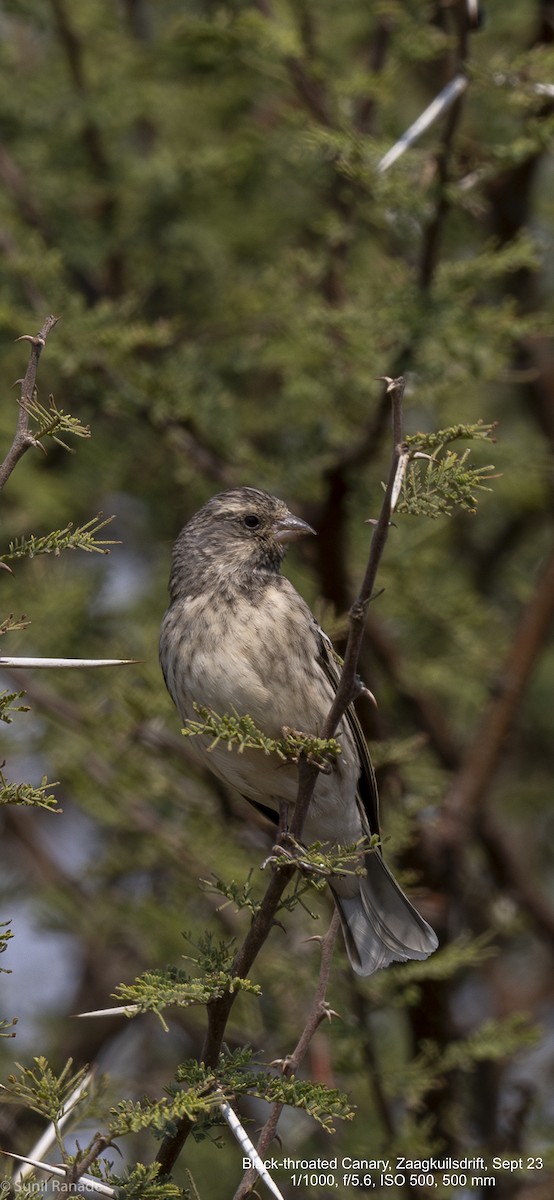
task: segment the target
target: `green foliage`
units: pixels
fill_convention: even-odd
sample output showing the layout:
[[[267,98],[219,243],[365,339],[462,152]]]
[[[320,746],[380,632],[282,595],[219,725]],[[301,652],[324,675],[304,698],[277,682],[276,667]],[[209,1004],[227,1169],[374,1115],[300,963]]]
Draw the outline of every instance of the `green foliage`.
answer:
[[[30,623],[25,616],[22,615],[19,619],[14,619],[13,614],[11,614],[0,623],[0,636],[16,631],[26,629]]]
[[[343,845],[339,843],[329,850],[325,843],[316,842],[306,847],[288,834],[284,844],[277,847],[269,861],[277,866],[294,864],[298,870],[308,875],[314,882],[335,875],[364,875],[365,869],[360,860],[365,853],[376,848],[379,844],[379,835],[374,835],[369,838],[363,838],[355,843]]]
[[[468,463],[470,451],[466,450],[462,455],[447,450],[442,457],[428,458],[426,466],[418,459],[409,461],[403,483],[403,493],[397,507],[398,513],[435,518],[446,515],[450,516],[457,509],[475,513],[477,509],[476,491],[492,491],[486,485],[493,477],[494,466],[474,467]]]
[[[161,1137],[175,1129],[178,1121],[185,1117],[193,1123],[213,1124],[215,1114],[216,1123],[222,1123],[218,1110],[224,1096],[216,1092],[206,1093],[203,1081],[197,1088],[180,1089],[170,1097],[154,1101],[146,1099],[134,1102],[130,1100],[121,1101],[112,1111],[109,1127],[111,1136],[115,1138],[130,1134],[135,1134],[146,1129],[153,1131],[156,1136]]]
[[[490,442],[497,428],[496,424],[485,424],[482,420],[472,424],[458,424],[446,429],[442,429],[409,435],[404,439],[408,449],[412,454],[418,452],[431,454],[436,453],[440,455],[445,447],[458,440],[465,440]]]
[[[284,761],[298,762],[300,755],[304,754],[323,769],[342,752],[337,739],[322,739],[307,733],[291,729],[285,729],[282,737],[277,739],[269,737],[258,729],[250,716],[236,713],[219,715],[212,710],[195,704],[194,707],[201,719],[200,721],[188,720],[182,731],[185,736],[204,736],[212,739],[208,751],[212,750],[220,741],[224,742],[229,750],[236,746],[238,753],[253,749],[259,749],[268,755],[274,753]]]
[[[13,934],[9,926],[10,922],[2,922],[0,925],[0,954],[6,951],[9,942],[12,938]],[[15,1037],[15,1027],[18,1019],[8,1020],[0,1018],[0,1038]],[[5,968],[0,967],[0,974],[10,973]]]
[[[60,436],[61,433],[68,434],[81,438],[88,438],[92,435],[89,426],[85,426],[76,418],[58,408],[53,396],[50,395],[48,409],[39,403],[36,396],[30,401],[23,405],[26,411],[35,423],[36,427],[33,431],[34,440],[40,444],[44,438],[50,438],[57,444],[67,450],[71,450]]]
[[[267,1075],[261,1078],[257,1074],[255,1084],[248,1089],[248,1093],[273,1104],[284,1104],[294,1108],[305,1110],[328,1134],[336,1132],[333,1122],[339,1120],[354,1120],[355,1112],[346,1095],[338,1090],[303,1080]]]
[[[179,1031],[193,1052],[203,1043],[201,998],[230,986],[229,959],[258,907],[270,871],[256,875],[272,844],[238,799],[212,786],[186,753],[154,659],[171,540],[186,517],[212,493],[240,481],[280,493],[320,531],[316,544],[293,552],[287,570],[309,602],[327,613],[339,636],[367,558],[367,515],[375,516],[389,455],[384,406],[374,377],[402,373],[412,381],[405,412],[410,461],[379,581],[385,594],[371,606],[362,671],[380,703],[368,720],[380,769],[385,854],[442,924],[440,952],[424,963],[399,964],[366,981],[351,978],[337,949],[328,996],[343,1018],[328,1031],[333,1075],[361,1115],[342,1124],[332,1152],[360,1153],[360,1128],[373,1144],[407,1154],[482,1139],[502,1153],[507,1132],[493,1114],[504,1111],[510,1075],[496,1051],[520,1056],[530,1072],[526,1027],[484,1027],[482,1010],[540,1009],[551,987],[541,922],[552,874],[550,826],[552,654],[545,649],[518,700],[518,728],[502,745],[500,786],[491,781],[478,809],[518,852],[514,872],[477,820],[468,822],[460,872],[440,842],[443,798],[467,760],[466,748],[498,690],[498,672],[550,551],[551,425],[548,410],[552,287],[548,235],[553,220],[550,101],[535,87],[552,78],[552,52],[524,0],[489,0],[485,27],[460,39],[452,5],[212,4],[42,5],[6,5],[0,51],[2,289],[0,307],[5,387],[22,372],[22,345],[11,341],[53,309],[63,315],[40,360],[40,392],[62,396],[64,409],[32,400],[30,425],[49,454],[26,453],[4,491],[6,540],[34,554],[0,576],[6,612],[33,616],[0,623],[15,651],[80,656],[92,645],[106,655],[145,659],[124,678],[52,673],[24,681],[34,716],[2,726],[7,755],[25,775],[23,754],[63,784],[64,819],[57,822],[57,852],[41,837],[42,874],[28,868],[42,815],[27,814],[26,837],[8,826],[3,907],[22,897],[43,934],[70,938],[75,951],[50,1013],[39,989],[32,1036],[52,1048],[51,1062],[82,1052],[83,1023],[67,1021],[76,994],[105,998],[121,978],[138,980],[133,1004],[178,1004]],[[298,1042],[299,1014],[309,1010],[319,960],[311,912],[326,915],[328,900],[311,869],[284,894],[268,947],[250,974],[264,995],[243,992],[229,1022],[229,1045],[241,1045],[247,1028],[257,1063],[279,1058]],[[155,1097],[183,1051],[149,1019],[94,1033],[108,1062],[140,1061],[140,1088]],[[462,51],[469,81],[465,96],[385,173],[379,160],[431,100]],[[265,746],[236,713],[225,719],[199,715],[196,733],[287,757],[310,751],[304,741]],[[55,557],[59,541],[90,532],[89,514],[117,511],[117,554]],[[201,1200],[219,1200],[220,1176],[237,1164],[237,1150],[222,1140],[216,1179],[212,1141],[192,1147]],[[124,1196],[198,1195],[190,1178],[184,1192],[140,1163],[112,1180]],[[509,1132],[529,1151],[549,1139],[547,1098],[538,1071],[534,1103]],[[191,973],[159,966],[174,959],[185,914],[197,963]],[[310,1124],[296,1121],[298,1153],[321,1153]],[[154,1152],[146,1124],[128,1154],[150,1164]],[[12,442],[17,406],[5,404],[0,415],[1,445]],[[493,493],[487,445],[491,423],[498,422]],[[95,433],[70,457],[55,443],[88,434]],[[22,1153],[34,1143],[23,1114],[16,1131]],[[470,1028],[462,1039],[453,1017],[465,1004]],[[300,853],[315,867],[322,853],[312,846]],[[212,947],[198,948],[206,928],[216,930]],[[471,460],[453,443],[470,441]],[[416,510],[438,520],[406,520]],[[199,894],[198,877],[216,882]]]
[[[109,1124],[110,1136],[116,1138],[148,1128],[158,1136],[166,1135],[182,1117],[186,1117],[197,1126],[197,1133],[224,1122],[219,1109],[224,1100],[234,1102],[241,1097],[254,1097],[270,1104],[281,1104],[306,1111],[326,1132],[334,1132],[333,1120],[351,1120],[355,1114],[346,1096],[337,1089],[264,1070],[252,1060],[252,1054],[245,1047],[237,1051],[221,1053],[216,1069],[207,1068],[195,1059],[179,1065],[176,1075],[177,1084],[168,1088],[168,1097],[155,1101],[144,1099],[138,1102],[123,1101],[112,1111]]]
[[[0,637],[4,636],[4,634],[12,634],[20,629],[27,629],[30,624],[30,620],[23,616],[18,619],[13,617],[13,613],[10,613],[10,617],[5,617],[0,624]]]
[[[481,1062],[499,1062],[529,1046],[536,1044],[539,1034],[537,1028],[530,1025],[529,1020],[519,1013],[503,1020],[489,1020],[465,1038],[451,1041],[443,1053],[434,1041],[424,1041],[408,1072],[401,1081],[392,1074],[386,1082],[393,1095],[401,1088],[407,1105],[413,1110],[421,1107],[426,1096],[432,1091],[444,1086],[446,1076],[454,1071],[473,1072]]]
[[[540,1036],[540,1029],[532,1023],[525,1014],[516,1013],[505,1019],[491,1019],[475,1030],[466,1038],[451,1043],[441,1058],[441,1070],[461,1069],[470,1070],[481,1061],[493,1062],[508,1059],[528,1046],[536,1045]],[[422,1044],[422,1056],[436,1057],[436,1046]]]
[[[14,936],[9,926],[9,922],[3,922],[0,926],[0,953],[3,953],[7,948],[9,941]],[[16,1020],[8,1021],[4,1019],[0,1019],[0,1037],[13,1037]],[[5,969],[0,967],[0,974],[7,973]]]
[[[172,1182],[158,1180],[159,1170],[156,1164],[145,1165],[137,1162],[132,1168],[128,1168],[123,1174],[119,1175],[112,1172],[102,1174],[102,1178],[116,1189],[117,1200],[189,1200],[196,1200],[197,1193],[187,1188],[182,1189]]]
[[[13,702],[20,699],[26,694],[23,692],[10,692],[4,691],[0,693],[0,720],[9,725],[13,719],[12,714],[19,712],[29,712],[29,705],[17,705]]]
[[[349,845],[337,845],[331,848],[318,841],[307,846],[299,842],[289,834],[285,843],[273,848],[273,852],[264,861],[264,867],[271,866],[276,869],[293,865],[298,873],[291,888],[282,894],[279,904],[279,910],[291,912],[299,905],[311,916],[316,916],[304,900],[311,890],[322,891],[325,887],[325,880],[334,875],[363,874],[365,869],[361,862],[363,854],[377,847],[380,841],[377,835]],[[243,883],[232,880],[228,881],[217,875],[201,881],[207,892],[221,896],[239,912],[245,908],[254,916],[260,911],[260,898],[255,895],[252,886],[252,871]]]
[[[2,1089],[2,1100],[7,1103],[21,1104],[43,1117],[57,1126],[64,1113],[71,1111],[69,1103],[71,1097],[75,1096],[73,1103],[77,1105],[87,1095],[86,1090],[81,1091],[88,1069],[87,1067],[72,1072],[73,1063],[71,1059],[67,1060],[61,1072],[57,1075],[52,1069],[44,1056],[38,1056],[33,1059],[34,1067],[24,1067],[17,1063],[18,1075],[13,1074],[8,1077],[7,1083]]]
[[[225,969],[207,970],[203,977],[192,977],[183,969],[169,968],[165,971],[147,971],[130,984],[119,984],[114,994],[115,998],[130,1010],[128,1015],[132,1016],[149,1011],[155,1012],[159,1016],[164,1028],[168,1027],[160,1014],[169,1007],[187,1007],[191,1005],[206,1004],[230,992],[243,991],[256,995],[260,994],[260,986],[243,977],[231,976]]]
[[[0,953],[5,951],[9,942],[14,935],[9,927],[9,922],[2,922],[0,925]],[[2,967],[0,970],[4,970]]]
[[[373,981],[372,988],[376,1001],[381,1004],[404,1005],[415,1005],[422,999],[422,988],[426,981],[447,981],[468,970],[477,968],[496,956],[498,952],[492,941],[492,935],[488,932],[482,935],[469,937],[462,935],[443,946],[425,963],[414,961],[404,964],[401,970],[395,963],[384,973]]]
[[[221,896],[238,911],[246,907],[254,917],[259,910],[261,901],[253,894],[252,881],[252,871],[250,871],[246,880],[239,883],[233,880],[228,882],[216,874],[210,879],[200,880],[204,887],[209,891]]]
[[[13,783],[7,780],[2,770],[0,768],[0,804],[12,805],[31,806],[42,808],[55,813],[62,812],[57,805],[56,797],[49,789],[58,785],[49,782],[45,776],[37,786],[25,783]]]
[[[34,535],[24,536],[10,543],[8,551],[0,556],[0,561],[12,560],[24,557],[31,559],[40,554],[53,554],[58,557],[65,549],[75,549],[102,554],[110,553],[108,547],[118,544],[115,540],[98,539],[98,533],[114,520],[113,516],[102,520],[102,513],[75,529],[70,521],[66,527],[38,537]],[[21,624],[10,628],[22,628]]]
[[[466,449],[461,455],[448,448],[453,441],[462,440],[489,441],[496,426],[478,422],[472,425],[460,425],[426,434],[409,435],[406,439],[408,459],[402,485],[402,491],[396,510],[400,514],[436,518],[440,516],[451,516],[457,509],[475,513],[477,509],[476,491],[490,491],[486,484],[495,478],[493,466],[474,466],[470,462],[470,450]]]

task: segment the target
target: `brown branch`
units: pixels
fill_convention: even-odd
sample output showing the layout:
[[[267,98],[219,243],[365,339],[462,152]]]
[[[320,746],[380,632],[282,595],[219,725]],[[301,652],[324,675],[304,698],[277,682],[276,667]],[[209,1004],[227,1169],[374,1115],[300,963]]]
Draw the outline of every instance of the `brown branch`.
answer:
[[[434,214],[426,229],[422,249],[419,273],[419,285],[422,291],[427,291],[432,284],[438,260],[441,236],[445,220],[451,206],[447,193],[450,175],[450,162],[453,144],[462,113],[466,93],[462,92],[454,102],[448,114],[441,143],[435,158],[436,169],[438,180],[438,197]],[[465,69],[468,56],[468,41],[467,12],[465,0],[458,0],[458,4],[454,6],[453,15],[457,23],[457,46],[451,66],[451,78]]]
[[[106,1135],[97,1133],[89,1149],[86,1154],[70,1167],[66,1167],[67,1173],[68,1193],[81,1190],[76,1186],[81,1178],[104,1151],[112,1144],[110,1138]]]
[[[285,58],[285,62],[298,97],[310,115],[321,125],[325,128],[331,128],[333,124],[330,114],[325,89],[322,83],[310,70],[305,61],[294,55],[290,55]]]
[[[388,15],[383,15],[378,19],[374,30],[372,43],[369,56],[369,70],[372,77],[380,74],[384,68],[391,39],[393,24],[392,20]],[[372,132],[372,125],[376,107],[376,99],[374,94],[370,93],[358,98],[356,106],[353,124],[357,131],[366,135]]]
[[[30,309],[39,312],[46,308],[46,300],[34,277],[32,263],[25,271],[21,271],[21,264],[20,251],[17,243],[7,229],[3,228],[0,231],[0,252],[5,262],[14,267],[15,271],[19,273],[20,284],[26,301]]]
[[[274,918],[282,893],[296,870],[292,864],[274,872],[243,944],[238,952],[230,969],[230,976],[245,977],[249,969],[272,929],[274,924]],[[208,1004],[208,1025],[199,1061],[210,1067],[216,1067],[223,1040],[226,1025],[238,992],[229,992]],[[176,1131],[164,1139],[157,1157],[161,1176],[169,1174],[195,1123],[187,1118],[183,1118],[178,1123]]]
[[[403,427],[403,412],[402,405],[405,386],[405,380],[401,377],[393,380],[387,378],[387,391],[392,400],[393,451],[386,490],[371,541],[369,558],[359,594],[350,610],[348,635],[340,679],[332,705],[321,732],[321,738],[326,739],[332,738],[347,709],[360,693],[358,667],[367,616],[367,610],[373,594],[377,574],[388,536],[393,508],[393,497],[402,449]],[[290,826],[290,834],[299,841],[318,775],[318,768],[302,755],[299,765],[299,789]]]
[[[367,609],[372,597],[378,570],[388,536],[393,506],[392,502],[402,448],[403,428],[402,404],[405,385],[403,377],[387,381],[387,391],[392,397],[393,449],[388,481],[380,512],[372,537],[369,557],[360,592],[350,611],[349,630],[340,681],[332,706],[322,730],[322,738],[329,738],[333,736],[339,722],[349,706],[359,693],[357,677],[358,664],[366,620]]]
[[[459,845],[463,842],[496,771],[525,689],[538,656],[554,619],[554,547],[552,547],[541,577],[516,629],[493,695],[482,720],[465,755],[463,765],[454,782],[445,804],[441,825],[445,844]]]
[[[321,940],[321,964],[318,982],[303,1031],[293,1052],[283,1063],[283,1074],[288,1076],[296,1073],[306,1054],[313,1036],[324,1020],[332,1017],[325,999],[330,976],[334,946],[341,922],[335,909],[327,934]],[[261,1132],[256,1149],[261,1158],[274,1138],[284,1103],[275,1103]],[[232,1200],[244,1200],[250,1193],[257,1177],[257,1172],[253,1169],[247,1171]]]
[[[527,865],[523,863],[518,852],[519,847],[514,847],[493,816],[485,811],[481,811],[479,821],[479,838],[493,867],[503,883],[513,892],[520,906],[534,921],[537,931],[549,942],[554,944],[554,911],[537,887]]]
[[[8,196],[12,199],[14,208],[27,224],[38,233],[46,246],[58,248],[58,239],[56,233],[50,227],[48,220],[36,203],[35,191],[26,179],[20,167],[14,160],[4,145],[0,141],[0,179]],[[99,292],[95,282],[77,266],[68,262],[64,265],[73,285],[81,291],[89,304],[99,299]],[[34,281],[25,281],[25,287],[33,304],[36,285]]]
[[[373,1096],[374,1104],[384,1130],[388,1138],[392,1142],[398,1134],[397,1123],[394,1117],[394,1105],[386,1094],[382,1084],[383,1075],[380,1069],[374,1047],[370,1025],[371,1003],[368,997],[357,985],[353,978],[350,983],[350,1001],[351,1009],[356,1012],[359,1026],[363,1032],[362,1051]]]
[[[208,444],[199,433],[191,420],[169,420],[160,426],[167,434],[171,444],[183,454],[183,458],[195,465],[202,477],[212,479],[217,485],[227,488],[236,485],[236,469]],[[146,414],[147,419],[151,419],[149,413]],[[159,424],[155,427],[160,428]]]
[[[392,683],[401,703],[407,711],[415,717],[417,724],[424,732],[441,765],[450,770],[458,769],[461,759],[461,751],[460,746],[449,725],[444,709],[432,695],[418,685],[404,669],[401,656],[384,622],[378,619],[370,611],[367,624],[367,631],[371,649]]]
[[[103,187],[97,209],[98,219],[107,235],[113,234],[117,213],[117,205],[114,189],[110,186],[113,172],[109,156],[105,148],[102,130],[97,121],[88,113],[85,105],[82,127],[82,140],[93,174]],[[86,99],[89,91],[84,62],[84,46],[71,24],[64,0],[50,0],[60,42],[64,52],[73,86],[78,96]],[[122,290],[124,262],[121,250],[113,248],[106,258],[106,287],[110,296],[119,296]]]
[[[524,869],[517,851],[510,842],[495,816],[484,808],[484,791],[490,780],[481,779],[479,798],[473,800],[474,810],[479,810],[479,818],[474,831],[484,850],[499,886],[508,889],[535,923],[537,933],[549,943],[554,940],[554,911],[528,871]],[[372,647],[381,661],[404,705],[415,712],[420,726],[425,730],[435,754],[443,766],[454,773],[467,769],[467,757],[458,741],[452,734],[444,715],[433,699],[404,676],[401,663],[393,643],[382,624],[369,614],[368,629]],[[536,597],[538,625],[535,634],[536,646],[527,645],[533,655],[540,651],[541,624],[547,632],[550,581],[547,574],[540,585],[544,601]],[[520,643],[523,620],[513,636],[513,650],[525,653],[525,646]],[[493,725],[488,723],[480,736],[485,748]],[[437,862],[435,839],[433,835],[429,837],[430,855]],[[496,689],[491,708],[503,703],[500,692]],[[452,816],[448,813],[445,822],[450,845]],[[502,741],[495,752],[497,763],[502,753]],[[534,663],[529,660],[525,671],[531,672]],[[522,686],[525,682],[520,663],[520,679]],[[516,702],[510,720],[514,720],[517,706]],[[433,864],[429,861],[427,869],[432,874]],[[527,623],[535,620],[527,612]],[[458,832],[461,837],[462,829],[458,824]],[[506,666],[502,674],[506,677]],[[491,762],[491,770],[496,768]]]
[[[152,39],[152,32],[153,16],[144,0],[124,0],[123,8],[128,29],[132,37],[139,43],[149,43]]]
[[[63,0],[50,0],[60,42],[64,52],[74,89],[80,96],[86,96],[88,89],[84,66],[83,45],[71,25]],[[91,117],[87,115],[83,129],[83,139],[93,171],[100,180],[106,178],[109,173],[109,163],[102,142],[99,129]]]
[[[25,376],[22,381],[16,430],[12,445],[0,467],[0,490],[4,486],[15,467],[21,458],[29,448],[37,444],[35,439],[29,430],[29,420],[28,405],[32,402],[35,389],[37,371],[41,353],[49,334],[60,319],[51,315],[45,321],[40,331],[36,336],[24,335],[17,340],[28,340],[31,344],[31,353]]]
[[[0,141],[0,179],[7,194],[12,197],[17,207],[19,214],[29,226],[37,231],[47,245],[52,245],[53,241],[52,232],[48,227],[41,211],[36,203],[35,196],[20,167],[15,161],[4,144]]]

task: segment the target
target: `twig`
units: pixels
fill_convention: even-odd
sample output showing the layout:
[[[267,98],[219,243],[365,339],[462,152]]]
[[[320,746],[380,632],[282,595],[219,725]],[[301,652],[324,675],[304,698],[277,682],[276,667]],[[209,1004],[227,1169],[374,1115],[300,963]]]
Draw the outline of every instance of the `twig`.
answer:
[[[344,713],[359,691],[357,676],[358,663],[365,626],[367,609],[373,594],[377,573],[388,536],[393,508],[393,501],[399,469],[402,463],[403,448],[402,444],[403,428],[402,403],[406,380],[400,377],[393,380],[387,379],[387,391],[392,401],[393,449],[388,481],[380,512],[372,537],[368,562],[359,595],[350,609],[349,631],[339,685],[330,711],[323,727],[321,736],[326,739],[333,735]]]
[[[339,684],[330,710],[321,732],[321,737],[325,739],[331,738],[349,706],[359,694],[358,665],[367,616],[367,609],[373,594],[378,570],[388,536],[399,476],[403,469],[405,451],[403,445],[403,413],[402,404],[406,381],[401,377],[394,379],[384,377],[392,403],[392,419],[393,449],[388,481],[384,497],[372,537],[368,562],[359,595],[350,609],[348,635]],[[299,788],[289,832],[299,841],[318,775],[318,768],[302,756],[299,765]]]
[[[432,283],[437,264],[440,238],[446,216],[450,207],[447,188],[449,180],[449,166],[453,143],[462,112],[464,95],[467,84],[465,73],[468,54],[468,29],[467,12],[464,6],[452,9],[454,19],[457,23],[457,44],[453,55],[457,69],[457,73],[448,86],[452,88],[452,100],[441,143],[435,157],[438,180],[438,195],[434,214],[427,226],[423,240],[419,276],[419,285],[422,291],[428,290]]]
[[[18,416],[15,435],[12,445],[0,467],[0,489],[3,487],[20,459],[29,448],[37,444],[29,429],[29,414],[27,410],[29,403],[33,401],[39,359],[47,337],[60,318],[51,315],[45,321],[40,331],[36,336],[24,335],[16,340],[25,340],[31,343],[31,353],[25,376],[22,382]]]
[[[109,1137],[100,1133],[97,1133],[87,1153],[70,1168],[68,1168],[69,1186],[69,1192],[80,1190],[78,1185],[83,1183],[83,1179],[87,1170],[95,1163],[101,1153],[110,1146],[111,1142]]]
[[[239,950],[230,969],[230,976],[244,978],[273,927],[275,914],[282,894],[295,872],[295,866],[291,865],[274,872],[242,946]],[[227,1022],[238,991],[226,993],[220,998],[208,1004],[208,1027],[199,1059],[208,1066],[216,1067],[223,1040]],[[162,1175],[169,1174],[193,1127],[193,1122],[186,1117],[178,1122],[176,1131],[164,1139],[157,1157]]]
[[[283,1064],[283,1074],[290,1075],[296,1071],[304,1058],[312,1038],[320,1024],[331,1015],[325,1001],[330,974],[334,946],[341,922],[335,909],[328,931],[321,943],[321,963],[318,983],[303,1031],[295,1049]],[[256,1149],[261,1159],[274,1138],[284,1103],[276,1103],[272,1107],[268,1118],[261,1132]],[[251,1168],[245,1175],[232,1200],[242,1200],[249,1195],[258,1173]]]
[[[374,78],[382,72],[385,65],[387,53],[390,46],[393,22],[390,17],[383,14],[377,20],[374,26],[369,61],[370,74]],[[354,121],[355,127],[360,133],[367,134],[372,131],[373,118],[376,108],[376,95],[370,86],[366,93],[357,101]]]

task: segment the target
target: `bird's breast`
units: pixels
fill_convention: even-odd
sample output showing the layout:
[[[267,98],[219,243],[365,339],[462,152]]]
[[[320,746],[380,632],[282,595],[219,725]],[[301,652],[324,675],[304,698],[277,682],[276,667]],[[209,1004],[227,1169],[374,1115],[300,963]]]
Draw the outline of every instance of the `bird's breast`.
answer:
[[[281,579],[287,586],[266,587],[262,602],[251,603],[240,595],[228,600],[218,594],[186,597],[174,601],[165,615],[161,637],[161,655],[167,686],[183,721],[196,718],[194,705],[210,708],[220,715],[233,712],[250,715],[256,725],[271,737],[280,737],[284,725],[306,733],[319,734],[335,693],[322,665],[318,628],[307,606],[288,581]],[[277,807],[281,800],[294,804],[299,779],[295,764],[257,750],[230,751],[223,742],[210,747],[207,738],[193,737],[194,750],[216,774],[247,797]],[[331,773],[319,777],[308,821],[309,840],[354,841],[361,835],[360,817],[354,800],[360,765],[350,730],[344,723],[339,731],[342,750]]]
[[[283,725],[291,725],[317,733],[332,702],[332,689],[319,663],[315,625],[309,611],[292,587],[267,586],[261,603],[252,604],[241,594],[225,600],[221,595],[186,597],[177,601],[168,609],[162,626],[161,655],[166,664],[166,679],[169,690],[183,719],[192,715],[193,704],[210,707],[220,714],[234,710],[251,716],[255,723],[271,736],[279,735]]]

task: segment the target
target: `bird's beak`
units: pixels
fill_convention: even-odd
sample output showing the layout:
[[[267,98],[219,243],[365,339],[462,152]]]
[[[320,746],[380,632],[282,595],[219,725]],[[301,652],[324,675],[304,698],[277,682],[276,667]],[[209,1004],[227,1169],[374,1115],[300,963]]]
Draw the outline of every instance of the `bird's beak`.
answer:
[[[275,540],[280,543],[285,543],[296,540],[301,537],[310,534],[315,535],[315,532],[309,524],[300,518],[288,512],[286,516],[280,519],[275,523],[274,532]]]

